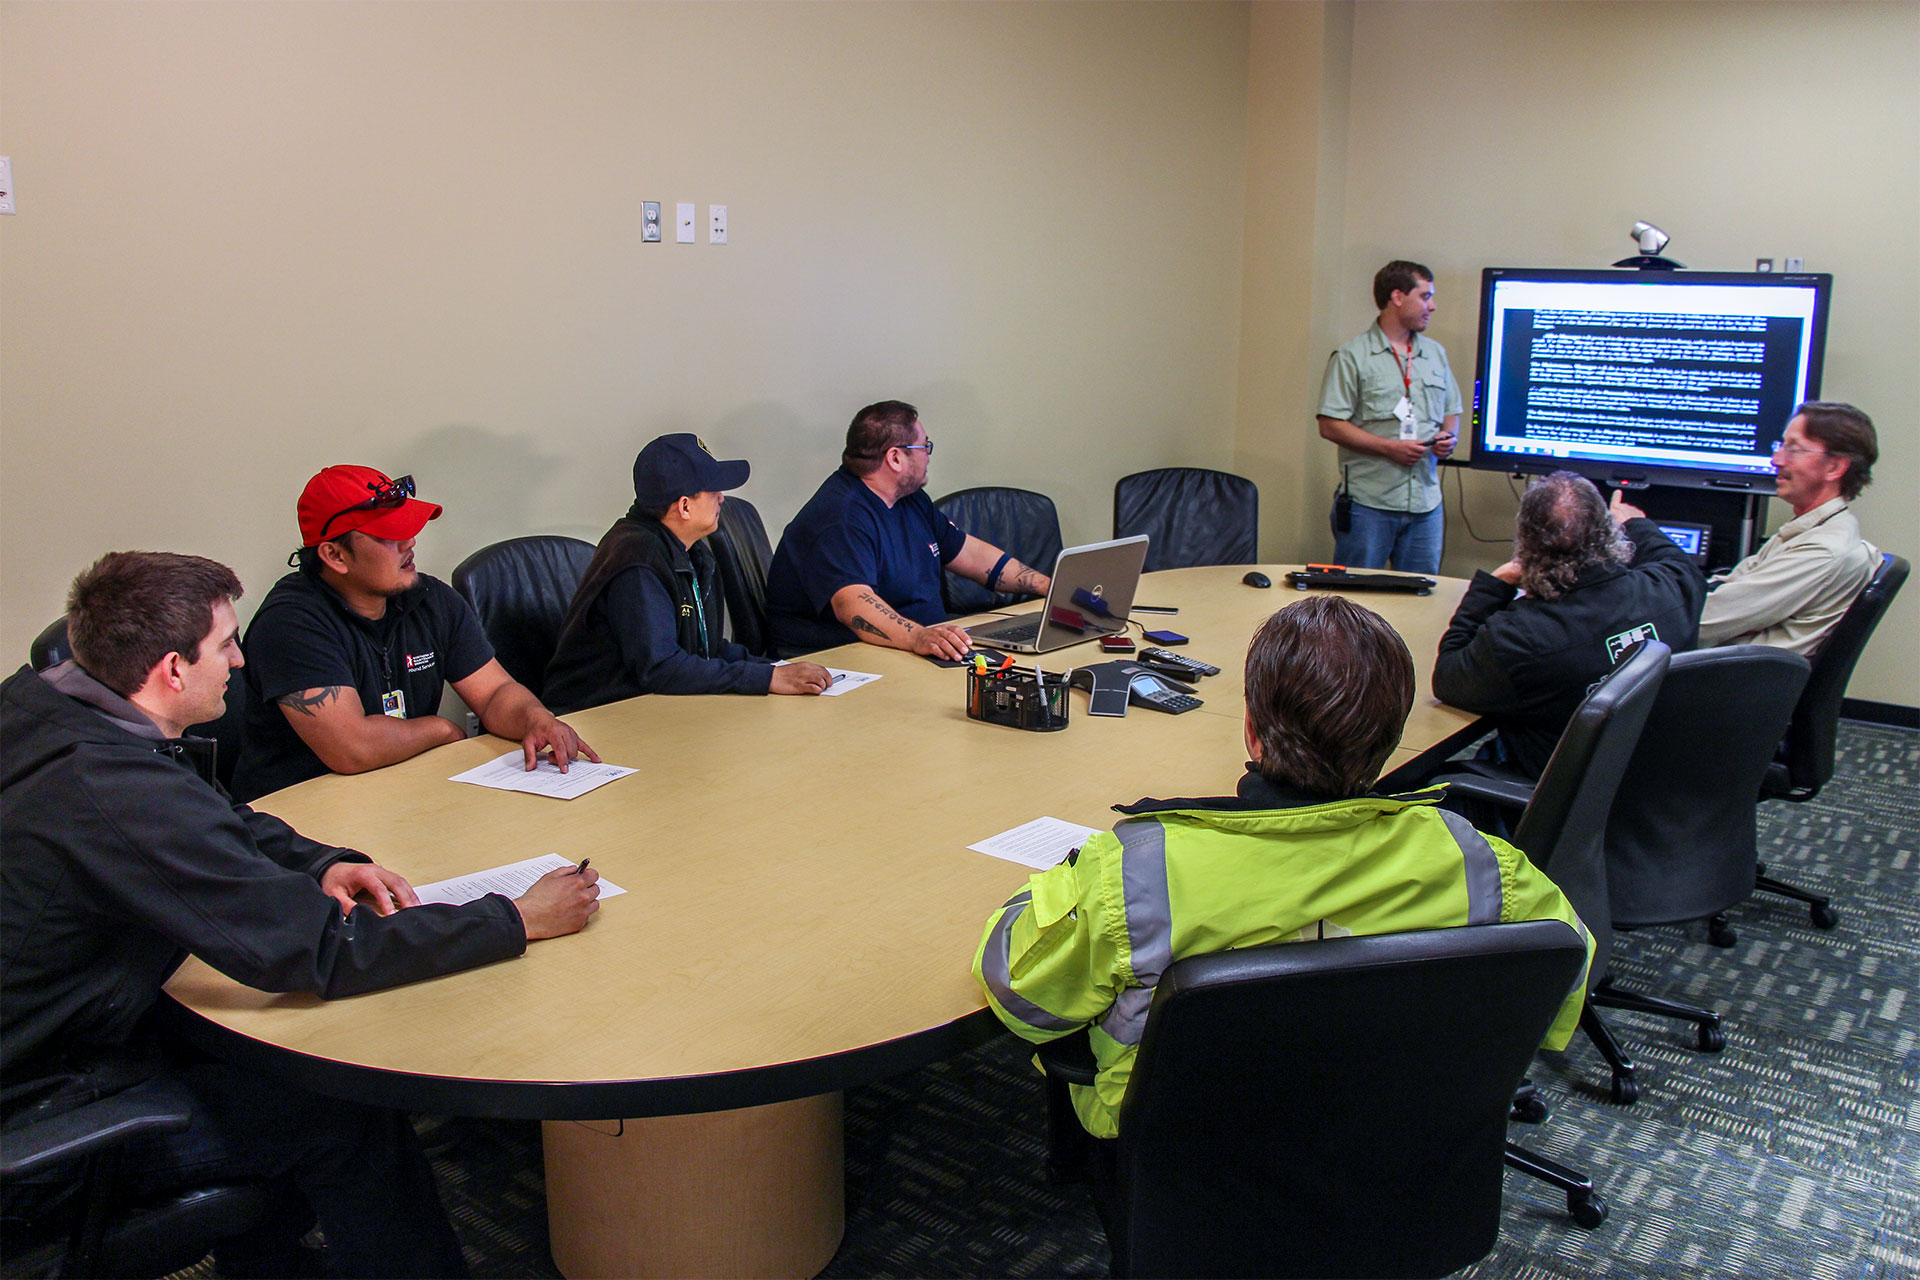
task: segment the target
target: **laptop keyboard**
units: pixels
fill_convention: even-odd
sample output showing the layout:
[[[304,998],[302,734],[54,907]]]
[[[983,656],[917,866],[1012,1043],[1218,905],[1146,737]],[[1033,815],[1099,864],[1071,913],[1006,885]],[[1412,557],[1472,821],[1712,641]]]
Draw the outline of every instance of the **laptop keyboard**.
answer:
[[[1035,639],[1040,631],[1038,619],[1014,626],[990,628],[991,638],[1004,642],[1027,642]]]

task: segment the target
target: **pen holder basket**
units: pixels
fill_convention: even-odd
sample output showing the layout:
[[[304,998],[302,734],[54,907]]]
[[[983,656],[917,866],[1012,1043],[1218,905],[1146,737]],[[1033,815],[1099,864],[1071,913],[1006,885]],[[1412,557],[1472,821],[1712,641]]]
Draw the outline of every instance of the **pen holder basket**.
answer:
[[[1008,668],[1000,671],[967,670],[966,711],[969,717],[989,723],[1027,730],[1047,732],[1063,729],[1068,725],[1068,683],[1064,676],[1047,672],[1042,679],[1031,669]]]

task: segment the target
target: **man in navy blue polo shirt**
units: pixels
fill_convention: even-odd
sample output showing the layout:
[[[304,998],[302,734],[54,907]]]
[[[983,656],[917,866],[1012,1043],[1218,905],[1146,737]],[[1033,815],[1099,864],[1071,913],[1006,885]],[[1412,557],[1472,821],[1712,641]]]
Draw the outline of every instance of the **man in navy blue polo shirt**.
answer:
[[[841,468],[827,479],[785,530],[768,574],[767,608],[774,644],[784,657],[859,640],[933,657],[958,659],[971,648],[965,630],[947,623],[940,587],[943,567],[997,591],[1044,596],[1050,585],[1048,576],[960,529],[936,509],[924,491],[933,444],[912,404],[885,400],[862,409],[850,423]]]
[[[577,755],[597,761],[597,754],[500,666],[469,604],[448,585],[415,570],[414,538],[442,508],[415,498],[411,476],[394,481],[372,467],[332,466],[311,477],[297,507],[302,540],[297,569],[280,580],[264,599],[247,632],[245,673],[252,696],[233,792],[244,801],[326,773],[357,773],[389,765],[466,736],[462,727],[436,714],[447,681],[491,734],[521,742],[529,771],[544,751],[564,770]]]

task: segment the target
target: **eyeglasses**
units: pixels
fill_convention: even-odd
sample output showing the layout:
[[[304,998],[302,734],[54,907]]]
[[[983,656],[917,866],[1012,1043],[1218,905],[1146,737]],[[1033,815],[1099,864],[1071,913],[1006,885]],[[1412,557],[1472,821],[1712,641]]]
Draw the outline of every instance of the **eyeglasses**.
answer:
[[[365,500],[344,508],[330,516],[323,524],[316,542],[327,540],[327,533],[334,521],[353,512],[398,508],[416,493],[414,478],[410,474],[385,482],[369,482],[368,487],[372,492],[372,496]]]
[[[1830,451],[1823,449],[1812,449],[1782,441],[1773,448],[1772,453],[1777,454],[1785,454],[1791,457],[1818,456],[1826,456]]]
[[[934,443],[929,435],[923,444],[913,445],[902,445],[894,446],[905,451],[924,450],[931,456],[934,448]]]

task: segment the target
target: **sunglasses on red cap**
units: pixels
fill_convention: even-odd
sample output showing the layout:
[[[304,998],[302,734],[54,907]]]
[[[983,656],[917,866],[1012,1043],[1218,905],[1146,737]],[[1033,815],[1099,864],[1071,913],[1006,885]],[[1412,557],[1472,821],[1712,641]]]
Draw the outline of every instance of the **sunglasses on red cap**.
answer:
[[[365,500],[341,509],[328,517],[322,526],[315,543],[326,541],[330,527],[336,520],[356,512],[400,508],[416,493],[414,478],[410,474],[392,480],[367,482],[372,495]]]

